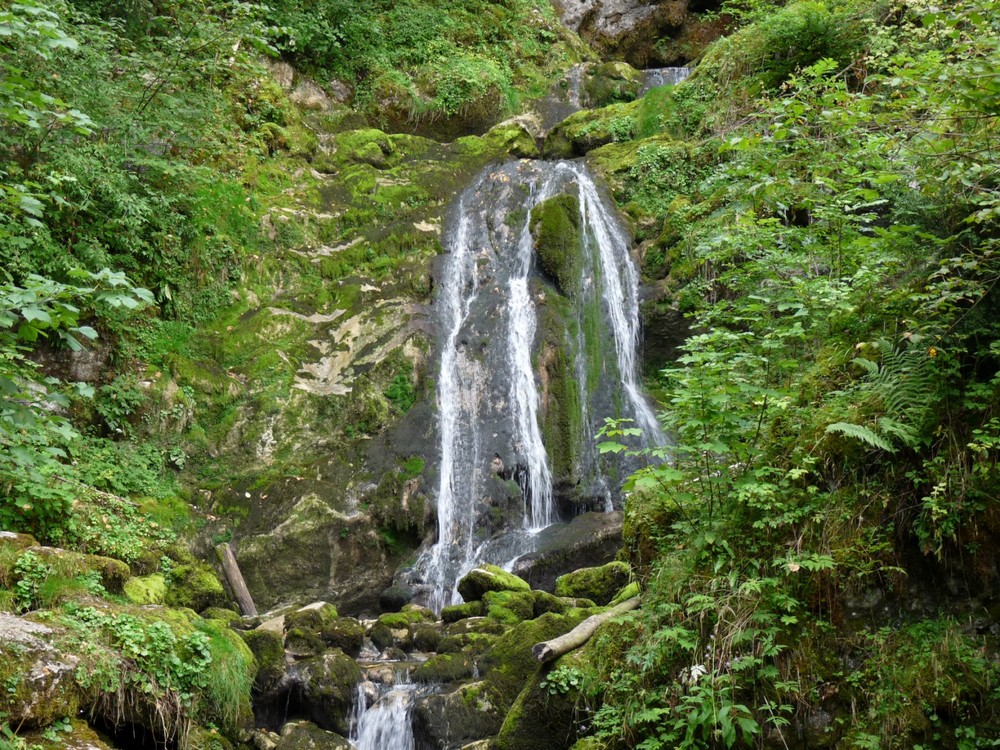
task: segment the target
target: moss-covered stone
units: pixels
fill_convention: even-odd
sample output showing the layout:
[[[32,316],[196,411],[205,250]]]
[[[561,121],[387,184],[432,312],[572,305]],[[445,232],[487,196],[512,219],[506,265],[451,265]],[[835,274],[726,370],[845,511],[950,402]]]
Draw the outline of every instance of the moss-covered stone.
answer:
[[[456,682],[473,677],[475,666],[473,660],[463,653],[448,653],[435,655],[416,668],[412,674],[412,679],[417,682],[424,683],[441,683]]]
[[[446,631],[447,635],[463,635],[472,633],[476,633],[492,635],[499,635],[503,633],[508,629],[507,625],[495,619],[484,617],[476,617],[460,620],[447,626]]]
[[[502,715],[491,699],[490,693],[482,681],[460,686],[454,690],[422,696],[415,701],[413,712],[414,730],[428,747],[468,748],[468,742],[497,734],[502,722]]]
[[[579,212],[578,199],[572,194],[561,194],[540,203],[532,210],[530,226],[534,239],[535,248],[542,269],[555,283],[561,294],[572,297],[576,296],[581,279],[583,246]]]
[[[630,582],[631,570],[628,564],[620,561],[614,561],[599,567],[585,568],[560,576],[556,581],[555,592],[557,596],[589,598],[599,605],[605,605],[612,601],[620,590]]]
[[[131,603],[139,605],[154,604],[163,604],[167,591],[167,585],[164,576],[158,572],[150,575],[130,578],[125,584],[123,588],[124,595]]]
[[[534,591],[534,616],[537,617],[549,612],[556,614],[563,614],[571,609],[575,607],[581,606],[576,599],[556,596],[547,592],[541,591]]]
[[[637,125],[638,101],[621,104],[613,104],[602,109],[584,110],[570,116],[551,130],[546,137],[542,152],[548,158],[567,158],[586,155],[589,151],[610,143],[632,139]]]
[[[516,121],[512,121],[499,124],[482,136],[488,147],[517,158],[538,158],[540,154],[533,134],[522,124]]]
[[[453,623],[466,618],[483,616],[485,612],[485,608],[482,600],[474,600],[476,601],[467,602],[460,604],[447,606],[442,609],[441,616],[442,620],[446,623]]]
[[[316,631],[306,628],[293,627],[285,632],[284,639],[284,648],[291,654],[296,657],[314,656],[324,652],[326,644]]]
[[[469,602],[482,599],[483,595],[488,591],[530,591],[530,586],[522,579],[492,564],[485,564],[475,568],[459,581],[457,589],[464,601]]]
[[[362,679],[363,673],[355,661],[337,648],[320,656],[304,660],[293,667],[293,680],[298,686],[296,696],[307,716],[322,728],[345,735],[349,732],[349,716],[353,706],[356,684]]]
[[[415,605],[407,605],[402,611],[395,613],[387,613],[379,616],[378,622],[392,629],[407,628],[409,625],[422,622],[434,622],[436,619],[431,611],[421,607],[407,609]]]
[[[173,607],[185,607],[199,612],[211,607],[225,607],[229,602],[229,598],[213,569],[204,563],[198,562],[175,567],[171,574],[171,579],[164,600],[167,605]]]
[[[442,634],[440,627],[437,625],[426,623],[419,623],[411,627],[412,643],[415,650],[422,652],[432,652],[437,650]]]
[[[311,722],[300,720],[289,722],[282,728],[281,736],[273,750],[351,750],[352,746],[344,737],[339,734],[322,729]]]
[[[241,621],[242,617],[239,612],[229,608],[209,607],[200,614],[205,620],[216,620],[228,626],[231,626]]]
[[[234,746],[227,737],[222,734],[216,728],[207,728],[197,725],[193,725],[188,734],[186,746],[187,750],[233,750]]]
[[[603,107],[614,103],[631,102],[636,98],[642,87],[644,73],[623,62],[608,62],[588,67],[583,79],[583,87],[589,107]]]
[[[101,583],[107,591],[121,595],[125,582],[132,576],[129,567],[122,561],[107,557],[80,553],[59,548],[43,546],[35,546],[24,549],[34,554],[57,575],[68,578],[90,573],[97,573],[100,577]]]
[[[355,618],[341,617],[321,629],[320,636],[325,643],[332,647],[339,648],[353,658],[357,657],[361,650],[365,633],[365,626]]]
[[[465,633],[442,637],[437,646],[437,652],[441,654],[462,652],[471,657],[476,658],[487,651],[496,641],[498,636],[494,634],[482,633]]]
[[[531,620],[534,616],[534,592],[492,591],[483,594],[483,601],[486,607],[488,617],[510,625],[514,625],[525,620]]]
[[[620,589],[615,595],[613,599],[609,602],[609,606],[614,606],[627,600],[640,595],[641,591],[639,583],[635,581],[633,581]]]
[[[335,606],[327,602],[317,601],[285,615],[285,629],[301,628],[319,632],[334,622],[339,615]]]
[[[251,651],[257,663],[257,673],[255,679],[255,684],[259,691],[263,692],[276,685],[283,675],[285,670],[286,662],[282,636],[272,630],[258,629],[240,632],[241,636]]]

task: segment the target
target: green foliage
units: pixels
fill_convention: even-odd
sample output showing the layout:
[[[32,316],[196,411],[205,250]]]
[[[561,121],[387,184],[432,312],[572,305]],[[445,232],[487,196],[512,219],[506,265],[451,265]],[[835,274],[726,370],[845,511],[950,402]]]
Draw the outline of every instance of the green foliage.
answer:
[[[406,413],[415,402],[416,396],[411,380],[411,375],[408,373],[402,373],[395,376],[384,393],[385,396],[392,404],[399,413]]]
[[[578,691],[584,686],[585,674],[578,668],[567,666],[558,666],[550,671],[543,680],[539,683],[539,687],[552,696],[565,695],[573,691]]]
[[[19,610],[24,611],[32,609],[38,597],[39,589],[49,574],[50,570],[33,552],[28,551],[20,556],[14,566],[14,572],[18,580],[14,586],[15,600]]]

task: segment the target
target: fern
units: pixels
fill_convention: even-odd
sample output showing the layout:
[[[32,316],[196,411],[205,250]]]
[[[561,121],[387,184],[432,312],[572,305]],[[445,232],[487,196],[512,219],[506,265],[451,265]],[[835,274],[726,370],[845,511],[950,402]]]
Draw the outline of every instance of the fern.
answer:
[[[837,433],[857,439],[873,447],[879,448],[891,453],[895,453],[896,449],[891,442],[868,427],[851,423],[843,422],[838,422],[827,426],[826,433]]]

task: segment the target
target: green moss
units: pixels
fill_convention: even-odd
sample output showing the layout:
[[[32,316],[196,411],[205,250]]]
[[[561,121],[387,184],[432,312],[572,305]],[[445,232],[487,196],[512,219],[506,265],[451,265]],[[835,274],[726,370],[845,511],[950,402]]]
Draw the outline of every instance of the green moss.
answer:
[[[292,654],[297,657],[318,655],[325,650],[326,645],[316,631],[305,628],[294,627],[287,630],[284,637],[284,647]]]
[[[255,682],[259,689],[264,690],[278,683],[284,673],[285,665],[285,655],[282,636],[276,631],[257,629],[239,633],[256,659],[257,671]]]
[[[341,617],[321,629],[320,636],[325,643],[332,647],[340,648],[347,654],[353,658],[357,657],[361,650],[365,633],[365,626],[355,618]]]
[[[497,566],[490,564],[484,564],[475,568],[459,581],[458,592],[466,602],[482,599],[483,595],[488,591],[530,591],[530,587],[527,582],[513,574],[508,572]]]
[[[546,137],[542,153],[548,158],[568,158],[585,155],[590,151],[606,144],[630,140],[634,135],[637,124],[638,102],[631,102],[622,104],[615,104],[599,109],[580,111],[570,116],[551,130]]]
[[[214,571],[210,566],[200,562],[174,567],[164,600],[167,605],[173,607],[186,607],[198,612],[210,607],[225,607],[229,602],[229,598]]]
[[[462,653],[448,653],[435,655],[416,668],[412,674],[413,681],[420,683],[441,683],[456,682],[473,677],[475,667],[474,662],[469,657]]]
[[[532,210],[530,226],[535,242],[535,247],[542,269],[556,284],[561,293],[570,297],[577,296],[581,279],[583,260],[583,239],[580,225],[578,198],[569,194],[561,194],[540,203]]]
[[[409,627],[412,624],[424,622],[434,622],[435,619],[433,613],[428,614],[429,610],[422,608],[406,610],[405,606],[403,611],[396,613],[388,613],[380,615],[377,622],[393,629],[400,629]]]
[[[483,594],[483,602],[486,608],[487,616],[506,624],[514,625],[525,620],[531,620],[534,615],[534,592],[492,591]]]
[[[441,613],[442,620],[446,623],[452,623],[465,618],[483,616],[485,612],[485,608],[482,601],[476,599],[475,601],[444,607]]]
[[[123,593],[128,600],[134,604],[140,605],[151,604],[163,604],[167,593],[167,585],[164,576],[158,572],[147,576],[130,578],[125,584]]]
[[[584,76],[583,89],[587,96],[587,102],[590,107],[603,107],[614,103],[631,102],[636,98],[642,86],[643,73],[624,62],[608,62],[588,67]]]
[[[496,642],[498,636],[494,634],[471,632],[467,633],[446,636],[439,641],[436,649],[439,654],[454,653],[462,652],[471,658],[475,658],[484,653]]]
[[[590,599],[600,605],[608,604],[622,588],[628,584],[631,573],[630,567],[626,562],[614,561],[603,566],[580,569],[556,578],[555,595],[566,597],[581,597]]]
[[[641,590],[638,582],[633,581],[621,588],[619,592],[614,597],[609,604],[611,606],[615,606],[620,603],[632,598],[640,595]]]
[[[285,615],[285,627],[288,631],[293,628],[300,628],[318,632],[333,624],[339,616],[335,606],[326,602],[316,602]]]

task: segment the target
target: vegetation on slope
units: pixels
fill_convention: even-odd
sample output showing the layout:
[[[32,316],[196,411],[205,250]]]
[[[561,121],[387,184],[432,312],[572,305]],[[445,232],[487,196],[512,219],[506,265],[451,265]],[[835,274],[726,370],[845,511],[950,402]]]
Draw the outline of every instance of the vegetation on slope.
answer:
[[[915,0],[873,3],[796,3],[768,13],[710,50],[689,82],[644,99],[632,131],[646,138],[606,146],[590,156],[605,171],[644,241],[646,269],[690,319],[692,331],[679,360],[659,375],[665,424],[677,440],[661,462],[632,477],[626,518],[626,554],[645,573],[644,609],[605,648],[593,685],[601,700],[592,725],[603,746],[655,748],[777,745],[803,735],[811,747],[988,747],[1000,736],[996,651],[988,608],[997,589],[995,546],[1000,488],[1000,319],[997,180],[998,22],[996,3],[974,0],[940,11]],[[609,423],[603,450],[620,450],[630,427]]]

